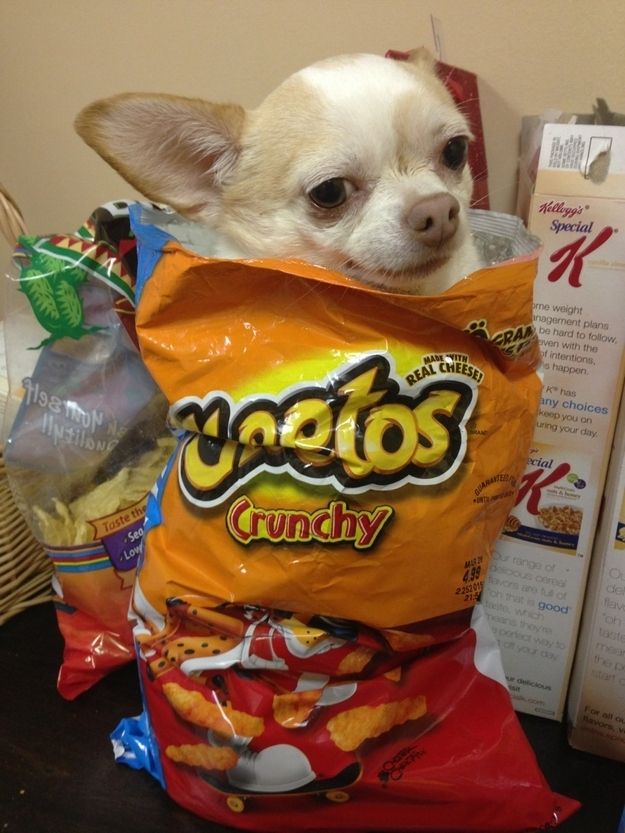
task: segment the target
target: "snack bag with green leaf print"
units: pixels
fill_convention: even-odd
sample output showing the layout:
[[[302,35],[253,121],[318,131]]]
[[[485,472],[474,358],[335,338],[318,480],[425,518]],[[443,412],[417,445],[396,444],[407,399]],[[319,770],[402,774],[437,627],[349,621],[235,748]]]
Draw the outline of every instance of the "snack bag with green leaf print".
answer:
[[[10,390],[5,425],[5,456],[9,481],[17,503],[54,563],[57,618],[66,644],[58,681],[59,692],[68,699],[77,696],[113,668],[135,658],[127,613],[141,539],[146,498],[173,444],[165,424],[167,404],[143,365],[133,339],[133,242],[127,221],[127,203],[98,208],[77,234],[22,238],[16,251],[7,300],[6,335]],[[115,239],[106,233],[117,223]]]

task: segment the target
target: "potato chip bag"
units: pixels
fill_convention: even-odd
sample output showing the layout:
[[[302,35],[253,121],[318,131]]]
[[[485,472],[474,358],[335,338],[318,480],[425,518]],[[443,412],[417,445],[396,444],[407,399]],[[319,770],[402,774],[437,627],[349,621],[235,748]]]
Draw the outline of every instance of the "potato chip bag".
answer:
[[[536,244],[510,219],[478,211],[473,217],[476,232],[495,225],[494,235],[482,243],[508,259],[469,276],[439,297],[396,296],[358,283],[342,275],[298,261],[222,261],[190,252],[190,232],[173,217],[156,225],[146,211],[133,214],[140,255],[137,330],[143,358],[167,399],[180,442],[148,501],[143,551],[132,597],[145,715],[121,723],[113,737],[117,757],[131,765],[148,767],[179,804],[219,824],[274,833],[301,831],[523,831],[558,824],[576,805],[550,792],[516,721],[494,643],[477,603],[494,545],[510,510],[528,450],[541,388],[537,340],[531,316]]]
[[[123,258],[115,244],[101,240],[102,219],[125,223],[127,238],[130,234],[126,202],[100,207],[76,234],[21,238],[15,257],[17,268],[7,303],[10,311],[6,322],[10,391],[5,455],[8,478],[17,503],[53,562],[57,619],[64,638],[64,654],[58,680],[59,693],[73,699],[114,667],[135,659],[128,613],[132,584],[142,536],[146,497],[174,445],[166,424],[167,403],[144,367],[133,339],[133,278],[128,261],[131,250],[129,239]]]

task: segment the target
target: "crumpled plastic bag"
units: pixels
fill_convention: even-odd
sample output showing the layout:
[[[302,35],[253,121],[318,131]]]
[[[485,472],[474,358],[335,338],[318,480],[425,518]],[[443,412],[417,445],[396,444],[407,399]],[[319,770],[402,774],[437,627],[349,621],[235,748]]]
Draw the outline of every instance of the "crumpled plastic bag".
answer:
[[[10,388],[5,453],[7,475],[15,500],[54,565],[55,608],[65,648],[58,679],[58,691],[71,700],[113,669],[134,659],[132,629],[127,617],[132,585],[141,543],[147,495],[174,445],[166,423],[167,404],[142,362],[134,340],[133,241],[117,239],[131,236],[126,202],[100,207],[76,233],[21,237],[14,257],[15,267],[7,296],[6,338]]]

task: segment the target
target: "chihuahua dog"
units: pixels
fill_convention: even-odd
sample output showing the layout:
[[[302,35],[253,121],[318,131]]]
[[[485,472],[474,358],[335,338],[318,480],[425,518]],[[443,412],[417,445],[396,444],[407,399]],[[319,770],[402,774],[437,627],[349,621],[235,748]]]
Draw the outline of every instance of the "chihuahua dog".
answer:
[[[435,73],[434,59],[424,50],[415,50],[407,62],[370,55],[348,55],[322,61],[291,75],[255,109],[163,94],[126,93],[92,103],[78,115],[75,125],[79,135],[143,195],[209,227],[215,238],[215,257],[299,259],[340,272],[387,291],[436,295],[479,267],[466,217],[473,184],[467,162],[470,126]]]

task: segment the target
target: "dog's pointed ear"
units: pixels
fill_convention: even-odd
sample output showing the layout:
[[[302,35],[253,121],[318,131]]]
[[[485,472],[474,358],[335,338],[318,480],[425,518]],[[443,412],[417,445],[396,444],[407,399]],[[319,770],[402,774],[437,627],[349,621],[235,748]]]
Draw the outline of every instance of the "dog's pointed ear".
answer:
[[[213,104],[201,100],[161,94],[128,93],[97,101],[82,110],[74,122],[77,133],[134,187],[152,201],[166,204],[183,213],[192,215],[198,213],[217,200],[221,183],[236,164],[240,150],[240,139],[246,116],[245,110],[237,105]]]
[[[436,67],[437,61],[433,54],[425,47],[420,47],[409,51],[407,61],[412,64],[422,69],[430,70],[431,72],[436,73]]]

